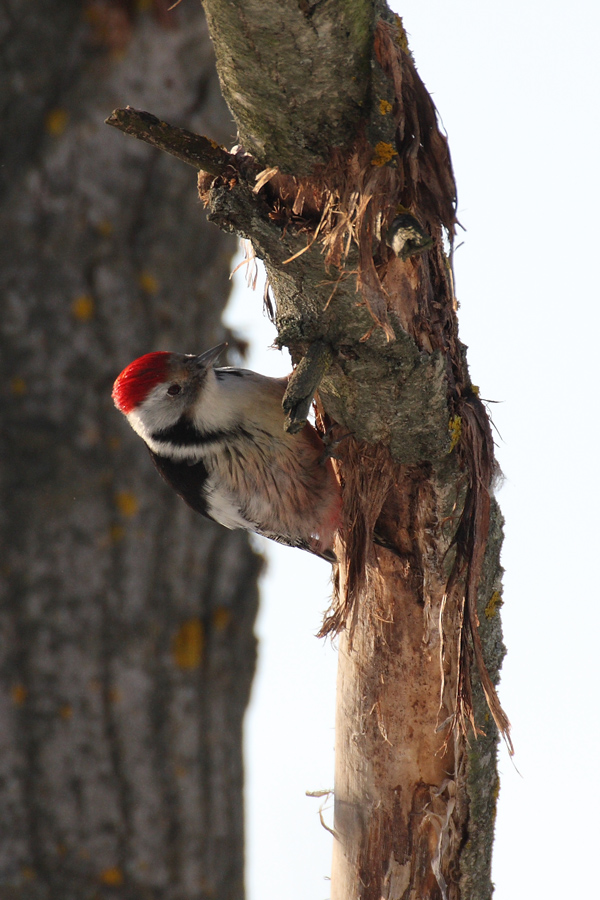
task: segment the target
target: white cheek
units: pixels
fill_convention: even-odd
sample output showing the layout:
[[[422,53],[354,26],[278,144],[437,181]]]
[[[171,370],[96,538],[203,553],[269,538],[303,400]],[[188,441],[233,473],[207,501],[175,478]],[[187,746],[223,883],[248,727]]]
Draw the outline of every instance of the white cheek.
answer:
[[[184,410],[184,406],[177,397],[172,397],[167,394],[164,384],[154,388],[139,408],[139,416],[146,423],[146,427],[149,432],[159,431],[172,426],[177,422]]]
[[[157,386],[148,396],[140,406],[128,413],[127,418],[134,431],[154,450],[158,452],[157,446],[150,436],[154,433],[173,426],[179,419],[183,411],[181,404],[177,400],[166,395],[164,386]]]
[[[148,433],[142,416],[134,410],[127,414],[127,418],[129,423],[132,428],[144,441],[148,441]]]

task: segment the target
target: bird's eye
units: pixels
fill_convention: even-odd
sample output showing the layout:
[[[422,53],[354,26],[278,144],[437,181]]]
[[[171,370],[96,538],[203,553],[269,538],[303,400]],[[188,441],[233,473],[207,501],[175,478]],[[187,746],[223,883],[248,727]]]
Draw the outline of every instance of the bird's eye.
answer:
[[[180,393],[181,389],[180,385],[176,383],[172,384],[168,387],[167,392],[170,396],[174,396]]]

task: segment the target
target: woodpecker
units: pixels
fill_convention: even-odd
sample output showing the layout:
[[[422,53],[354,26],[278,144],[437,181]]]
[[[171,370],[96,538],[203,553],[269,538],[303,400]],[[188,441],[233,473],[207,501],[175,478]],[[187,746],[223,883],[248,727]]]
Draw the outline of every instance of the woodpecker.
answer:
[[[333,541],[341,520],[341,490],[322,439],[308,422],[297,435],[285,432],[282,400],[289,378],[271,378],[246,369],[214,366],[227,344],[222,344],[198,356],[156,351],[134,360],[116,379],[112,394],[115,405],[127,418],[134,431],[143,439],[160,474],[191,508],[230,529],[242,528],[289,546],[302,548],[328,561],[336,562]]]

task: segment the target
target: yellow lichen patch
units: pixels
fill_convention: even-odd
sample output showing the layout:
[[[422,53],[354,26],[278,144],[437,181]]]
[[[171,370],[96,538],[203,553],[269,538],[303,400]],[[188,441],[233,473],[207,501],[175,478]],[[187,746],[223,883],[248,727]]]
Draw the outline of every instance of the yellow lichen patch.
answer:
[[[27,386],[25,380],[19,376],[14,376],[10,381],[10,387],[11,393],[15,396],[21,396],[25,394],[27,390]]]
[[[503,605],[503,601],[501,595],[499,591],[494,591],[489,601],[484,610],[486,618],[490,619],[494,617],[497,613],[498,609]]]
[[[27,689],[24,685],[20,684],[14,684],[11,689],[11,698],[14,705],[18,706],[22,706],[27,698],[28,693]]]
[[[472,392],[475,396],[479,396],[480,392],[480,390],[479,386],[471,384],[471,390]]]
[[[66,704],[60,707],[59,712],[60,717],[64,720],[70,720],[73,715],[73,709],[70,704]]]
[[[230,623],[232,616],[231,610],[226,607],[220,606],[215,608],[212,614],[212,623],[216,631],[224,631]]]
[[[110,527],[109,534],[111,543],[116,543],[123,539],[125,535],[125,530],[122,525],[115,524]]]
[[[118,886],[122,885],[124,880],[123,873],[120,867],[115,866],[105,869],[100,875],[100,880],[103,884],[111,886]]]
[[[66,109],[60,108],[55,108],[46,115],[45,122],[45,126],[46,132],[53,136],[60,136],[65,130],[67,126],[69,118],[69,114]]]
[[[159,286],[156,277],[148,271],[144,271],[139,274],[138,279],[139,285],[144,292],[148,294],[153,294],[157,292]]]
[[[110,237],[114,231],[112,223],[107,219],[99,221],[96,225],[96,229],[99,234],[103,237]]]
[[[458,443],[460,439],[462,431],[462,420],[460,416],[456,415],[449,420],[449,430],[451,439],[450,452],[452,452]]]
[[[122,515],[128,518],[130,518],[136,515],[139,507],[137,498],[133,492],[125,491],[121,491],[116,495],[115,500],[117,507]]]
[[[191,619],[183,623],[173,638],[172,651],[175,662],[178,667],[185,670],[192,670],[198,668],[202,661],[205,639],[203,623],[198,619]]]
[[[148,11],[152,7],[154,0],[136,0],[136,7],[138,11],[143,12]]]
[[[500,778],[498,777],[497,776],[492,796],[494,801],[495,803],[498,799],[500,792]]]
[[[71,311],[73,316],[80,321],[88,321],[94,316],[94,302],[91,296],[84,294],[76,298],[71,305]]]
[[[378,142],[375,147],[375,152],[371,161],[371,165],[380,167],[390,162],[397,153],[392,144],[385,142]]]
[[[380,99],[379,104],[380,115],[386,115],[390,113],[392,109],[392,104],[388,101],[384,99]]]
[[[407,35],[403,23],[403,18],[399,15],[395,14],[395,19],[397,35],[397,41],[400,46],[406,53],[410,53]]]

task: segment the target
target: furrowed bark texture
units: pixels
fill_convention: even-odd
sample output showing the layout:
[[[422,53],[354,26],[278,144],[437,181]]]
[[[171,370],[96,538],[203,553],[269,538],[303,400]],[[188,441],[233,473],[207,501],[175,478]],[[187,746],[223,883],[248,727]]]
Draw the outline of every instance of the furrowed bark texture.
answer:
[[[0,271],[3,412],[0,528],[2,567],[0,670],[0,899],[5,900],[151,900],[243,900],[242,721],[254,668],[258,562],[242,532],[231,533],[196,516],[160,481],[143,446],[112,405],[110,395],[113,378],[133,358],[154,348],[198,352],[224,338],[219,321],[228,291],[228,267],[236,242],[205,221],[195,196],[193,171],[103,125],[107,112],[124,101],[151,106],[160,114],[226,142],[233,126],[219,93],[211,46],[199,4],[186,3],[169,18],[160,2],[137,16],[129,3],[12,0],[1,6]]]
[[[200,177],[200,191],[213,221],[250,239],[266,265],[279,338],[296,363],[311,351],[317,372],[326,367],[319,390],[319,417],[342,440],[335,452],[344,497],[345,527],[340,539],[337,595],[323,633],[341,630],[336,731],[335,834],[331,894],[333,900],[485,900],[491,896],[491,850],[498,783],[496,767],[497,722],[508,735],[508,724],[493,692],[503,651],[499,619],[501,518],[491,495],[493,448],[488,416],[469,378],[464,349],[459,340],[450,260],[444,248],[455,227],[455,186],[446,142],[438,127],[435,109],[413,65],[401,21],[379,3],[369,4],[369,73],[356,104],[356,83],[364,78],[362,26],[350,57],[343,42],[332,48],[341,14],[339,3],[297,4],[261,3],[260,18],[227,15],[220,0],[205,0],[223,90],[237,122],[246,156],[238,155],[237,177]],[[330,97],[335,101],[347,88],[349,123],[338,130],[338,113],[315,149],[313,129]],[[351,77],[333,65],[324,73],[315,62],[334,53],[354,68]],[[299,47],[307,64],[301,91],[298,87]],[[314,117],[303,105],[307,97],[314,106]],[[253,72],[243,83],[240,70]]]

